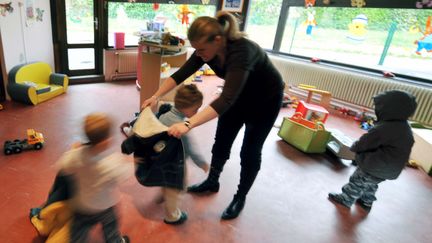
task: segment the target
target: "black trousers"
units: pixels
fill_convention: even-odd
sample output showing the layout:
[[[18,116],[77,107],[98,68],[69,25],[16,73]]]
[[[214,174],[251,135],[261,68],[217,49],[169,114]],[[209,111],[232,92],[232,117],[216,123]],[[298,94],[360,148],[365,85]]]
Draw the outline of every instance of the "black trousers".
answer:
[[[110,243],[122,243],[122,238],[118,229],[118,224],[117,217],[114,210],[114,206],[99,213],[90,215],[78,213],[74,213],[74,217],[72,222],[71,231],[71,235],[70,235],[72,243],[84,243],[88,242],[88,234],[91,228],[98,223],[102,223],[102,229],[104,234],[105,242]]]
[[[244,136],[240,153],[241,163],[241,172],[237,195],[242,196],[246,196],[252,185],[260,169],[262,149],[265,141],[280,111],[283,94],[282,89],[280,93],[273,97],[264,102],[259,103],[255,101],[250,103],[240,101],[235,104],[228,110],[219,117],[215,138],[215,142],[212,149],[212,166],[221,172],[225,162],[229,159],[232,146],[233,143],[243,125],[245,126]],[[255,100],[261,99],[257,96]]]

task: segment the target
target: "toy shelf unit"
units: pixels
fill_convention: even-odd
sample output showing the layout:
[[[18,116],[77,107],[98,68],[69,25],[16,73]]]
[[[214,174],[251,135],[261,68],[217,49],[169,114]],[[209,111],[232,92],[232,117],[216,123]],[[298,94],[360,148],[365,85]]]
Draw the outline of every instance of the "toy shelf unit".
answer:
[[[330,108],[330,104],[331,98],[332,97],[331,92],[323,90],[316,89],[315,86],[305,85],[299,85],[298,88],[303,90],[308,91],[308,93],[306,101],[307,103],[311,103],[312,102],[312,98],[314,93],[321,95],[321,99],[319,103],[320,105],[321,106],[325,108]]]
[[[161,45],[147,42],[141,42],[139,46],[138,63],[138,83],[140,87],[140,105],[145,100],[151,97],[157,90],[163,81],[172,75],[181,66],[185,63],[187,55],[187,51],[180,46]],[[175,89],[159,99],[162,101],[173,101]],[[170,68],[162,73],[161,66],[166,63],[169,64]]]
[[[307,121],[317,122],[319,121],[323,123],[327,120],[329,113],[325,108],[319,105],[311,104],[304,101],[299,101],[299,102],[295,111],[295,113],[300,113],[304,119],[309,120]]]

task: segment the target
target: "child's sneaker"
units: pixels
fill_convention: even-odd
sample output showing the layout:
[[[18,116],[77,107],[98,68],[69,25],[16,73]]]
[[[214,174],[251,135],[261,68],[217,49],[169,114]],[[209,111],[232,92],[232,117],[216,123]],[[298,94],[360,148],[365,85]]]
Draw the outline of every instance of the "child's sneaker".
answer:
[[[341,205],[347,208],[349,208],[352,206],[346,202],[341,194],[333,193],[329,193],[328,196],[329,200],[333,202]]]
[[[41,210],[41,208],[37,207],[35,208],[31,208],[30,210],[29,217],[30,219],[35,216],[38,216],[39,218],[39,214]]]
[[[356,203],[364,210],[367,212],[370,212],[372,205],[372,203],[367,203],[360,199],[357,199]]]
[[[130,239],[129,238],[127,235],[123,235],[122,238],[122,243],[130,243]]]
[[[164,219],[164,222],[167,224],[175,225],[179,225],[185,222],[187,219],[188,218],[187,213],[182,211],[181,214],[180,218],[178,220],[174,221],[170,222],[172,221],[168,221]]]

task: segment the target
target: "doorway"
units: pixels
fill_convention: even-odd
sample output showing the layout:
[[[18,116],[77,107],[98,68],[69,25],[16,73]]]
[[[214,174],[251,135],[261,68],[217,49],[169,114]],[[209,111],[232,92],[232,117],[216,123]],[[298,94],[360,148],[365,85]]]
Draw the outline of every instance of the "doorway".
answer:
[[[103,75],[103,56],[101,23],[100,18],[101,14],[100,12],[102,1],[82,0],[84,1],[68,0],[59,1],[51,0],[51,7],[56,11],[52,11],[55,61],[59,72],[67,74],[70,78],[71,84],[81,82],[83,76],[87,82],[97,82],[104,80]]]

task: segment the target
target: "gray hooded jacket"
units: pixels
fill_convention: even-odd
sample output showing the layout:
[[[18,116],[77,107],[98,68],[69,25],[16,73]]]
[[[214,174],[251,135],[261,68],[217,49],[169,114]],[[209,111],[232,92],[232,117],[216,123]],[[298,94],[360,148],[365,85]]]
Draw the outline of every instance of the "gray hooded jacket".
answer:
[[[396,179],[400,174],[406,163],[408,162],[410,153],[414,142],[412,131],[407,119],[414,114],[417,104],[414,96],[404,91],[394,90],[381,93],[373,98],[375,106],[375,112],[378,120],[373,128],[372,128],[357,141],[352,145],[351,150],[356,153],[355,159],[360,169],[373,176],[383,179]]]

